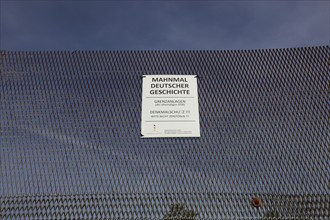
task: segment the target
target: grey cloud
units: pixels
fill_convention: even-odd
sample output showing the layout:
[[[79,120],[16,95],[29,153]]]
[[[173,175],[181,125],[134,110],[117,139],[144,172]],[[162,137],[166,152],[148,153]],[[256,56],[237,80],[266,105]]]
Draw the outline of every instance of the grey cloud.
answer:
[[[2,49],[11,50],[80,50],[97,49],[101,50],[156,49],[251,49],[263,48],[312,46],[329,44],[329,1],[298,1],[290,2],[278,1],[262,2],[258,1],[218,2],[138,2],[88,2],[78,3],[74,1],[64,2],[55,2],[47,1],[41,3],[37,1],[25,2],[12,2],[6,1],[1,3],[1,28]]]

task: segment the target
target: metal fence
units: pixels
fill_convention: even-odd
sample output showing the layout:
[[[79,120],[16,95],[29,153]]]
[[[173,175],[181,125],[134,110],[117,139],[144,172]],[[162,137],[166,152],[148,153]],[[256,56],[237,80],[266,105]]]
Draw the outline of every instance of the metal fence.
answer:
[[[0,129],[0,215],[2,219],[217,219],[330,219],[329,118],[330,46],[302,48],[286,49],[224,51],[104,51],[0,52]],[[168,138],[140,139],[142,81],[141,76],[150,74],[198,75],[201,138]]]

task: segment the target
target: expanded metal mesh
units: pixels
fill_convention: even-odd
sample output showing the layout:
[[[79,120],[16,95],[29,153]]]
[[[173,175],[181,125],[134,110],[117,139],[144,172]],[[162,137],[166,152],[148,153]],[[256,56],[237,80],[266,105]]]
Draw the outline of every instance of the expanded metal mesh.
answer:
[[[308,48],[234,51],[113,51],[15,52],[1,51],[0,56],[0,91],[1,95],[0,110],[1,135],[0,140],[0,206],[1,219],[326,219],[330,218],[329,120],[330,48],[326,46]],[[140,139],[142,81],[141,76],[149,74],[191,74],[200,76],[198,80],[201,138],[168,138]],[[259,204],[252,204],[252,198],[258,199]]]

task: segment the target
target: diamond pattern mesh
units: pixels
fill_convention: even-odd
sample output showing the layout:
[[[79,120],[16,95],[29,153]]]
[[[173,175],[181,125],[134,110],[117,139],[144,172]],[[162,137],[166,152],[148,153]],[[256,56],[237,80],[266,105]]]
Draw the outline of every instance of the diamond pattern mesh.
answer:
[[[329,121],[330,47],[326,46],[310,48],[233,51],[109,51],[15,52],[1,51],[0,56],[0,124],[1,128],[0,145],[0,214],[2,219],[258,219],[330,219]],[[201,138],[186,138],[140,139],[142,74],[198,74]],[[260,207],[252,204],[252,198],[260,198]]]

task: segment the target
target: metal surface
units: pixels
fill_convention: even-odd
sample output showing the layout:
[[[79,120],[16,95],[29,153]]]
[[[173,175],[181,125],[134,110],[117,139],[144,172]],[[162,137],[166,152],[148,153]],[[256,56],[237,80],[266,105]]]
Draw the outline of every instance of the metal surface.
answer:
[[[231,219],[330,219],[329,120],[329,87],[330,83],[329,66],[330,48],[326,47],[240,51],[102,51],[48,52],[14,52],[2,51],[0,57],[1,84],[0,121],[1,125],[0,148],[0,209],[2,219]],[[140,131],[142,74],[198,74],[201,138],[140,139]],[[262,201],[261,207],[255,207],[251,202],[255,196]]]

